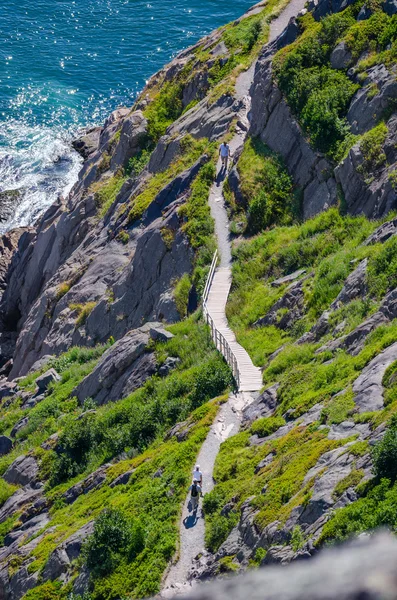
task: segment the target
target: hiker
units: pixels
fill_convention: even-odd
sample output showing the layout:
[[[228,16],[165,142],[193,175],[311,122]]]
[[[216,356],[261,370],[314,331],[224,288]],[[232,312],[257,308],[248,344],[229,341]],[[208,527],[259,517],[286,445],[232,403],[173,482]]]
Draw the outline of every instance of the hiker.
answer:
[[[222,167],[226,169],[227,168],[228,160],[231,155],[230,154],[230,148],[226,141],[224,141],[221,145],[219,149],[219,153],[221,157],[222,161]]]
[[[199,484],[202,489],[203,480],[203,476],[201,471],[200,470],[200,466],[197,464],[195,467],[195,468],[192,475],[193,475],[193,480],[196,480]]]
[[[197,510],[199,499],[201,492],[201,488],[198,481],[197,480],[193,480],[193,482],[189,489],[191,493],[191,502],[192,510],[195,511]]]

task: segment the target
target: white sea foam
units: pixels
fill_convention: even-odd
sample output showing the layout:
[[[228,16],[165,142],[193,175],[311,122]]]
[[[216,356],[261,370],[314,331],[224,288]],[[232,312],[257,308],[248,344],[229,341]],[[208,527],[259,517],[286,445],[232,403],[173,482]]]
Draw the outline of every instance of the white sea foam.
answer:
[[[20,121],[10,121],[0,124],[0,191],[9,190],[22,190],[22,201],[16,204],[16,208],[12,217],[5,222],[0,223],[0,234],[5,232],[17,226],[24,226],[33,224],[43,211],[56,200],[59,194],[66,195],[76,181],[81,165],[81,158],[71,147],[72,134],[60,128],[53,128],[42,126],[30,126]]]

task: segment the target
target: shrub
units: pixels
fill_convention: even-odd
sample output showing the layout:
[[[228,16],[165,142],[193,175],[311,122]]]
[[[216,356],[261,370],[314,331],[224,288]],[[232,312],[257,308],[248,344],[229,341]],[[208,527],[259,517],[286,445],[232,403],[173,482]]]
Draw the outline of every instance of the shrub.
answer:
[[[209,525],[206,529],[205,538],[206,545],[209,551],[215,553],[226,539],[234,525],[234,521],[218,514],[214,516]]]
[[[329,65],[329,56],[337,40],[343,31],[355,22],[350,10],[341,15],[327,17],[320,23],[316,23],[311,15],[307,15],[301,20],[305,29],[303,34],[294,43],[279,51],[275,58],[274,64],[275,74],[280,87],[285,94],[292,109],[300,120],[312,144],[317,148],[333,157],[339,153],[339,147],[351,133],[345,117],[351,98],[360,85],[351,82],[344,72],[333,70]]]
[[[96,302],[88,302],[83,304],[81,303],[73,303],[69,305],[70,310],[77,312],[76,328],[78,328],[85,324],[88,317],[97,304]]]
[[[7,499],[13,495],[13,494],[17,489],[16,485],[9,484],[3,479],[1,477],[0,482],[0,506],[1,506],[5,503]]]
[[[180,318],[185,318],[187,315],[188,302],[189,298],[189,294],[191,286],[191,283],[189,275],[186,272],[179,280],[175,287],[174,292],[174,297],[177,310],[179,314]]]
[[[375,445],[372,452],[373,468],[374,474],[379,478],[387,478],[394,482],[397,477],[397,415],[393,415],[391,419],[387,430],[382,440]]]
[[[336,500],[348,489],[352,487],[355,488],[360,482],[365,474],[363,470],[353,469],[347,476],[337,483],[334,489],[333,494],[334,499]]]
[[[241,182],[241,191],[249,211],[248,227],[253,232],[259,231],[273,224],[284,224],[290,221],[293,213],[293,205],[294,201],[292,181],[280,157],[273,153],[257,138],[250,138],[246,143],[237,165]]]
[[[298,524],[293,528],[292,532],[290,544],[291,545],[293,550],[296,552],[302,548],[305,542],[305,538],[301,528]]]
[[[258,435],[260,437],[265,437],[275,432],[281,427],[285,425],[285,420],[281,417],[265,417],[259,419],[252,424],[251,428],[251,432]]]
[[[232,383],[231,373],[229,368],[225,362],[215,364],[211,362],[202,368],[197,374],[195,378],[193,389],[191,396],[192,406],[195,408],[199,406],[208,399],[218,396]]]
[[[373,178],[373,173],[386,162],[386,156],[383,150],[383,145],[386,139],[388,131],[386,124],[382,122],[375,127],[363,135],[361,139],[360,146],[361,152],[363,156],[363,162],[357,169],[363,176],[366,181],[370,182]]]
[[[95,202],[99,210],[100,217],[104,217],[112,205],[126,180],[125,174],[118,172],[104,182],[100,181],[91,185],[90,191],[94,194]]]
[[[368,285],[370,293],[379,299],[383,297],[387,291],[397,286],[397,238],[393,237],[382,245],[378,252],[374,256],[370,257],[368,265]]]
[[[117,240],[121,242],[123,245],[127,245],[129,241],[130,238],[128,233],[126,230],[121,230],[118,234],[117,236]]]
[[[105,509],[95,521],[93,534],[89,537],[82,550],[85,563],[91,573],[95,577],[100,577],[111,573],[121,561],[123,556],[127,557],[131,560],[144,549],[144,536],[142,528],[138,521],[129,522],[123,512],[117,509]]]
[[[145,168],[149,161],[151,153],[150,149],[143,149],[137,154],[129,160],[127,168],[125,169],[126,175],[131,177],[136,178],[140,175]]]
[[[56,294],[56,300],[58,301],[65,295],[66,295],[71,288],[73,284],[69,281],[67,281],[62,283],[57,287]]]

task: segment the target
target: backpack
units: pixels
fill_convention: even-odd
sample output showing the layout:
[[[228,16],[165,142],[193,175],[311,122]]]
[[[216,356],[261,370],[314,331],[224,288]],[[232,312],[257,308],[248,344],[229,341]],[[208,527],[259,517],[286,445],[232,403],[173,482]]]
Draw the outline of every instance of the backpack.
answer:
[[[191,496],[193,497],[197,497],[198,495],[198,490],[197,485],[193,484],[192,487],[191,492]]]

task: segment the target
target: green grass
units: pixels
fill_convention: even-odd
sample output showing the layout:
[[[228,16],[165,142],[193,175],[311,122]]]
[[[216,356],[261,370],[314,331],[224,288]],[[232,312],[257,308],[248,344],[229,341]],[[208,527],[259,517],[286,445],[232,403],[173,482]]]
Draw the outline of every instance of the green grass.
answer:
[[[386,124],[381,121],[378,125],[363,135],[360,141],[360,147],[364,160],[362,164],[358,166],[358,172],[361,173],[367,183],[371,183],[374,178],[374,172],[382,166],[386,161],[386,156],[383,150],[383,146],[387,136],[388,130]]]
[[[110,177],[109,179],[98,181],[91,186],[90,190],[94,195],[95,201],[99,211],[99,214],[101,218],[105,217],[108,211],[112,205],[126,180],[127,180],[127,176],[122,172],[118,172]]]
[[[281,159],[273,153],[257,138],[249,138],[238,161],[237,166],[240,177],[240,186],[244,201],[244,206],[238,206],[235,200],[231,202],[232,216],[238,219],[240,213],[247,207],[248,215],[247,227],[250,232],[260,231],[272,225],[289,224],[294,216],[298,216],[294,210],[294,198],[292,182]]]
[[[189,296],[190,289],[191,287],[191,283],[189,275],[186,272],[179,280],[176,285],[174,291],[174,295],[176,307],[181,318],[182,319],[187,316],[187,311]]]
[[[202,155],[211,151],[209,142],[205,139],[195,140],[188,134],[181,142],[181,148],[180,153],[168,168],[164,171],[154,174],[148,181],[143,191],[132,199],[132,203],[128,219],[129,223],[133,223],[140,218],[159,192],[177,176],[185,170],[191,167]]]
[[[313,427],[296,427],[280,439],[268,441],[259,446],[249,444],[250,432],[245,432],[235,435],[221,445],[221,449],[216,461],[214,474],[216,485],[213,491],[206,495],[204,505],[206,517],[206,543],[208,548],[216,550],[225,539],[238,520],[239,508],[247,498],[254,496],[251,505],[256,512],[255,523],[260,531],[269,524],[275,521],[285,522],[294,507],[302,503],[309,497],[313,481],[309,481],[307,485],[303,486],[305,475],[323,453],[337,447],[346,441],[327,440],[326,433],[317,430]],[[269,453],[273,453],[274,457],[272,462],[255,474],[255,468]],[[221,509],[234,498],[235,507],[228,517],[221,515]],[[266,493],[261,492],[265,487]]]
[[[128,520],[139,519],[144,531],[144,549],[132,560],[123,555],[118,565],[109,575],[92,578],[93,589],[90,596],[95,599],[120,597],[126,594],[131,594],[135,597],[146,597],[158,592],[162,574],[177,548],[179,518],[181,503],[185,497],[191,472],[197,453],[218,410],[218,402],[211,402],[194,411],[189,420],[193,425],[186,440],[180,443],[174,439],[164,442],[160,438],[142,454],[135,458],[121,461],[109,469],[108,476],[109,482],[128,470],[135,469],[128,485],[112,488],[105,486],[78,498],[73,505],[56,507],[51,510],[51,525],[57,525],[56,530],[45,535],[34,552],[35,560],[30,568],[32,572],[43,568],[49,555],[56,546],[87,522],[98,517],[105,506],[121,510]],[[160,471],[161,476],[153,477]]]
[[[79,328],[84,325],[88,317],[96,306],[97,302],[88,302],[86,303],[73,303],[69,305],[70,310],[77,313],[76,328]]]
[[[370,531],[383,526],[395,531],[397,524],[397,484],[393,484],[387,479],[383,479],[379,484],[374,486],[368,493],[343,509],[337,510],[334,516],[326,523],[319,539],[316,545],[321,545],[332,542],[345,540],[351,536],[366,531]]]
[[[297,339],[314,324],[323,311],[329,307],[343,287],[346,278],[363,258],[368,257],[371,265],[379,253],[378,267],[368,267],[374,282],[371,287],[380,289],[383,265],[388,259],[390,264],[386,273],[390,273],[387,285],[392,285],[394,259],[390,241],[386,245],[360,246],[378,224],[361,217],[341,216],[336,209],[331,209],[304,223],[275,228],[245,240],[234,250],[233,283],[227,306],[227,314],[229,322],[239,341],[246,348],[256,366],[264,366],[268,357],[280,347]],[[302,268],[310,275],[304,284],[305,316],[286,332],[274,326],[254,327],[254,323],[266,314],[272,306],[285,292],[287,286],[272,287],[272,281]],[[339,309],[332,315],[330,323],[335,327],[344,320],[345,332],[354,328],[376,309],[378,302],[370,297],[358,300]]]

